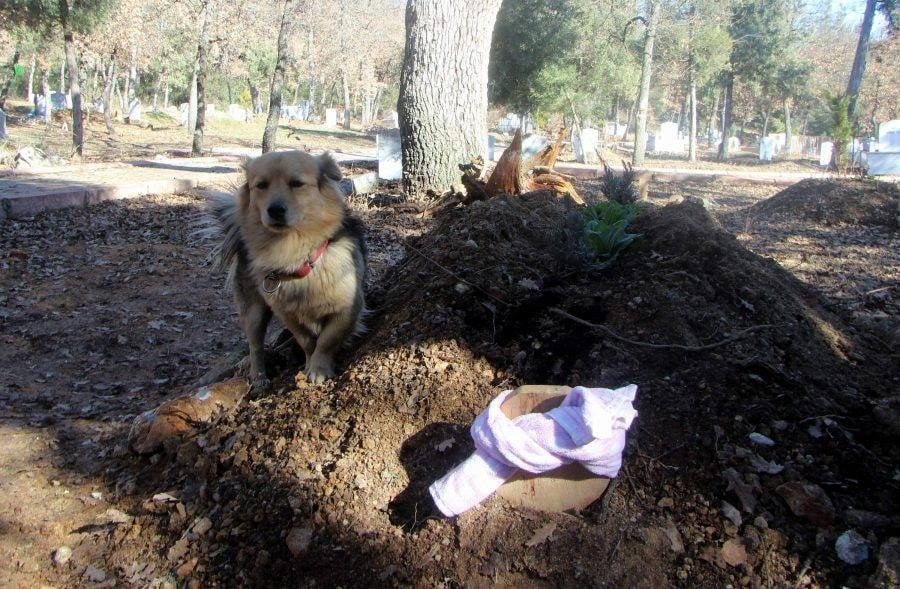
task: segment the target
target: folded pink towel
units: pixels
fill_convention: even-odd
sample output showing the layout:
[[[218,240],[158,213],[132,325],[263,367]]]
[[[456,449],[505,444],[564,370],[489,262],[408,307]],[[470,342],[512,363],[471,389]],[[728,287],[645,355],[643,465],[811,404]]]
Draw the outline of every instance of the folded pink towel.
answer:
[[[429,491],[437,506],[445,516],[455,516],[482,502],[520,469],[536,474],[552,470],[572,462],[579,462],[589,471],[599,476],[615,477],[621,466],[621,456],[625,443],[625,433],[637,414],[632,405],[637,389],[635,384],[616,389],[576,387],[570,391],[560,406],[545,413],[530,413],[511,420],[501,411],[501,405],[514,391],[508,390],[497,396],[472,424],[471,433],[477,450],[473,455],[430,486]]]

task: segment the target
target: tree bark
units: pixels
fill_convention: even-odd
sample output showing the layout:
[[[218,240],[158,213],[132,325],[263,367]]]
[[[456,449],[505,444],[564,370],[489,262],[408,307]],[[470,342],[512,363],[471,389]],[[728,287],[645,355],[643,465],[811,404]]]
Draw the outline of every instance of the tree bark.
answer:
[[[5,109],[5,105],[10,89],[15,78],[15,67],[18,63],[20,56],[20,51],[17,46],[14,52],[9,74],[9,75],[3,86],[0,90],[0,109]]]
[[[709,145],[714,132],[717,128],[716,121],[719,108],[719,103],[720,93],[716,92],[714,100],[713,107],[708,120],[707,129],[707,139]]]
[[[635,129],[635,142],[632,162],[633,166],[638,167],[644,165],[647,135],[647,117],[649,105],[649,98],[654,44],[660,11],[657,0],[651,0],[648,4],[649,10],[643,55],[642,67]]]
[[[29,73],[26,90],[26,97],[29,101],[33,100],[34,88],[34,77],[36,69],[36,55],[32,55]]]
[[[289,15],[291,8],[292,0],[285,0],[283,7],[277,42],[277,56],[271,84],[268,116],[262,140],[262,153],[267,153],[274,148],[276,134],[280,117],[284,79],[288,50],[288,43]]]
[[[50,124],[52,120],[52,103],[51,99],[50,76],[49,68],[43,71],[42,80],[42,91],[44,98],[45,108],[44,119],[45,123]]]
[[[785,152],[787,156],[791,156],[793,152],[792,145],[792,129],[790,105],[789,99],[784,101],[785,125]]]
[[[765,137],[767,135],[770,116],[770,114],[768,110],[762,114],[764,114],[764,123],[761,137]]]
[[[442,193],[460,179],[458,165],[483,154],[486,133],[488,63],[492,32],[501,0],[409,0],[406,9],[406,39],[398,105],[403,165],[403,182],[408,195],[413,198],[421,198],[431,191]]]
[[[68,68],[69,86],[72,102],[72,113],[73,123],[72,127],[74,151],[79,157],[83,155],[83,145],[84,141],[82,101],[79,69],[73,33],[69,20],[69,7],[68,0],[59,0],[60,17],[63,33],[66,61]]]
[[[200,37],[198,43],[196,76],[197,80],[197,106],[196,123],[193,131],[192,156],[198,156],[202,154],[206,109],[205,96],[205,84],[207,72],[207,56],[209,41],[209,34],[210,8],[208,2],[203,2],[201,10],[201,20]]]
[[[696,84],[692,74],[690,82],[689,100],[690,104],[689,111],[690,125],[689,134],[689,149],[688,158],[690,162],[695,162],[697,158],[697,99]]]
[[[341,74],[341,78],[343,93],[344,114],[343,121],[343,128],[349,130],[351,127],[351,115],[352,111],[349,82],[346,73],[342,69]]]
[[[260,100],[260,94],[257,86],[253,83],[252,79],[248,76],[247,80],[250,92],[251,100],[251,108],[253,114],[257,114],[261,109]]]
[[[115,56],[111,60],[108,73],[106,78],[103,97],[104,112],[103,110],[104,121],[107,131],[110,136],[114,137],[116,133],[112,121],[111,109],[113,86],[117,77]]]
[[[59,90],[60,93],[65,93],[65,87],[66,65],[67,57],[64,57],[60,67],[60,71]]]
[[[733,103],[732,99],[733,95],[734,75],[732,71],[728,71],[725,75],[725,85],[723,97],[723,117],[722,136],[718,152],[718,160],[723,161],[729,159],[729,150],[728,141],[732,131],[733,120]]]
[[[847,88],[846,93],[850,98],[848,109],[848,113],[851,124],[855,124],[856,116],[857,101],[865,70],[869,45],[869,39],[871,32],[877,0],[867,0],[854,60]]]

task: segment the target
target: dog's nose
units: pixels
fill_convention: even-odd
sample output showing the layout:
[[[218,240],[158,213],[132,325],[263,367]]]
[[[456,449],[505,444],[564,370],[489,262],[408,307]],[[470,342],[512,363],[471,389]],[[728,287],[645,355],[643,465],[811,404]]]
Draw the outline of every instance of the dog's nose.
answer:
[[[284,223],[286,214],[286,208],[281,202],[276,202],[269,205],[267,212],[271,220],[278,223]]]

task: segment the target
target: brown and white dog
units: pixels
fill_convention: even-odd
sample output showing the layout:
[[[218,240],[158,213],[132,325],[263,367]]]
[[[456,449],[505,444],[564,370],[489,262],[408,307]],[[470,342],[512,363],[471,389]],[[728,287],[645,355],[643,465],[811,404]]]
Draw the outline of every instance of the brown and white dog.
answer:
[[[248,341],[251,378],[257,386],[267,383],[263,348],[266,330],[273,313],[290,331],[305,353],[307,379],[316,384],[335,375],[334,354],[351,335],[362,330],[361,318],[366,313],[363,289],[366,270],[366,253],[362,223],[350,215],[337,182],[342,174],[329,154],[316,157],[300,151],[269,152],[248,162],[244,165],[246,181],[234,195],[216,196],[209,201],[208,212],[220,228],[219,260],[222,267],[230,268],[241,324]]]

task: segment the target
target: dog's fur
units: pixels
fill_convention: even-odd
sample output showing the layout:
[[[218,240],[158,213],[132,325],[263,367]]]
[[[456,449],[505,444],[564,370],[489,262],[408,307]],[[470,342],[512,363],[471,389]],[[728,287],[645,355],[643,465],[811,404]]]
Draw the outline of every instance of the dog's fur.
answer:
[[[335,375],[333,355],[349,337],[362,328],[361,321],[365,308],[363,289],[366,269],[366,254],[362,223],[350,215],[337,183],[342,174],[330,155],[314,156],[298,151],[268,153],[249,161],[244,165],[246,181],[235,194],[210,199],[208,212],[221,229],[219,259],[221,266],[230,268],[242,327],[248,340],[251,377],[256,384],[267,383],[263,349],[266,329],[273,313],[290,330],[306,355],[305,372],[309,381],[319,383]],[[266,293],[262,285],[269,273],[291,274],[303,265],[326,238],[329,245],[306,277],[283,279],[274,293]]]

